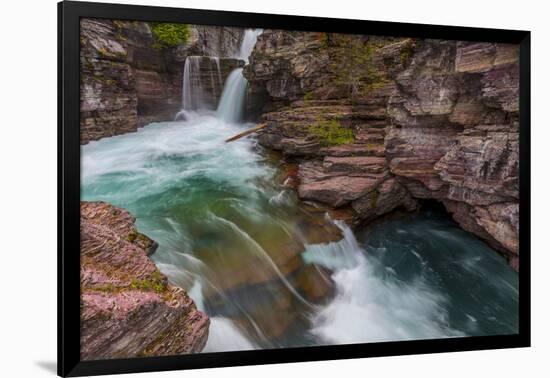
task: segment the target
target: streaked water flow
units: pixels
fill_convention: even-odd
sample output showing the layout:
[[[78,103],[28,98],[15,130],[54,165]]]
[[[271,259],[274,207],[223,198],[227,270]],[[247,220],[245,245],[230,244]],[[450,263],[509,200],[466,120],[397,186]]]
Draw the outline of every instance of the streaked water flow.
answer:
[[[459,336],[516,332],[517,328],[517,276],[494,251],[441,215],[420,214],[368,227],[369,233],[356,236],[344,225],[335,225],[321,212],[300,205],[292,193],[279,186],[278,168],[252,140],[242,140],[229,144],[223,142],[225,138],[249,126],[229,123],[211,115],[195,113],[188,121],[151,124],[134,133],[93,142],[82,147],[82,198],[86,200],[104,200],[128,209],[136,216],[139,230],[159,242],[159,248],[153,259],[172,282],[185,288],[212,318],[211,339],[206,350],[223,350]],[[343,239],[322,244],[323,237],[337,231],[341,227]],[[285,201],[275,200],[287,192]]]
[[[280,157],[263,150],[250,138],[224,144],[225,139],[253,125],[241,122],[246,81],[240,69],[235,70],[226,81],[217,112],[195,110],[191,70],[197,69],[196,59],[190,57],[185,65],[183,106],[186,120],[150,124],[136,132],[92,142],[82,147],[81,196],[83,200],[104,200],[127,209],[136,216],[138,229],[158,242],[159,248],[152,258],[173,283],[187,290],[200,308],[211,316],[210,334],[205,352],[248,349],[511,333],[517,332],[518,277],[496,253],[476,238],[461,230],[444,214],[425,212],[377,223],[355,234],[344,224],[332,222],[321,209],[298,202],[294,192],[282,187]],[[251,51],[259,31],[246,32],[241,50]]]
[[[231,72],[226,81],[217,110],[217,116],[222,119],[228,122],[237,122],[241,120],[244,107],[245,93],[247,82],[242,73],[243,68],[237,68]]]

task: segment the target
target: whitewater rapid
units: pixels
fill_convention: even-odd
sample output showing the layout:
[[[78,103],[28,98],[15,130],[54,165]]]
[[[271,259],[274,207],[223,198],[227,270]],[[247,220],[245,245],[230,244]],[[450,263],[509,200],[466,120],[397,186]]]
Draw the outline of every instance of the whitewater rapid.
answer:
[[[226,313],[240,312],[239,318],[247,320],[253,332],[247,331],[229,317],[211,312],[212,323],[207,351],[241,350],[262,347],[292,346],[436,338],[468,335],[468,326],[458,330],[450,324],[449,308],[454,300],[445,290],[425,278],[431,273],[424,270],[406,281],[403,274],[396,274],[391,265],[385,265],[372,256],[386,253],[383,247],[368,253],[348,227],[340,223],[344,238],[337,242],[307,245],[301,256],[304,264],[313,264],[330,270],[336,293],[324,304],[299,307],[308,325],[299,331],[302,335],[298,341],[268,341],[256,322],[269,322],[269,314],[249,314],[242,298],[225,296],[215,277],[228,266],[224,274],[236,274],[238,260],[252,269],[283,278],[270,256],[258,246],[250,229],[242,228],[249,221],[264,225],[265,232],[285,232],[292,228],[285,216],[290,206],[297,206],[296,202],[273,201],[284,192],[274,180],[276,169],[267,164],[261,151],[250,138],[227,144],[224,139],[251,125],[224,122],[213,114],[194,114],[186,121],[151,124],[134,133],[100,140],[82,147],[82,199],[87,200],[103,200],[128,209],[136,216],[138,229],[158,242],[159,248],[153,258],[161,270],[175,284],[185,288],[200,307],[208,312],[208,305],[204,305],[205,291],[218,292],[224,297]],[[263,297],[272,300],[289,293],[299,302],[300,295],[288,281],[279,288],[265,291]],[[197,254],[197,237],[205,244],[206,252]],[[412,257],[423,252],[410,249],[406,252]]]
[[[138,229],[160,244],[152,259],[172,283],[185,289],[200,309],[210,315],[211,323],[205,352],[450,337],[517,332],[517,277],[494,251],[444,218],[425,213],[369,227],[369,235],[356,234],[343,223],[333,222],[327,215],[304,209],[293,192],[281,186],[279,165],[250,137],[225,144],[226,139],[252,126],[242,121],[247,81],[238,67],[226,79],[217,109],[200,109],[201,83],[191,79],[202,57],[190,57],[185,61],[182,110],[173,122],[152,123],[133,133],[93,141],[81,148],[81,200],[106,201],[129,210],[136,217]],[[311,225],[322,231],[338,227],[343,235],[340,241],[312,244],[306,234]],[[309,281],[332,288],[315,304],[304,296]],[[238,56],[248,58],[261,30],[247,30]],[[212,67],[220,66],[216,58],[208,58]],[[212,83],[220,79],[212,75]]]
[[[336,285],[336,296],[332,301],[313,316],[311,332],[321,338],[325,343],[340,344],[405,340],[463,336],[463,332],[450,328],[445,307],[447,300],[446,296],[428,285],[420,275],[410,286],[400,282],[398,278],[386,274],[385,268],[375,260],[367,257],[364,249],[360,247],[354,234],[348,227],[340,223],[344,233],[344,240],[330,245],[310,246],[304,254],[305,261],[323,266],[334,271],[332,277]]]

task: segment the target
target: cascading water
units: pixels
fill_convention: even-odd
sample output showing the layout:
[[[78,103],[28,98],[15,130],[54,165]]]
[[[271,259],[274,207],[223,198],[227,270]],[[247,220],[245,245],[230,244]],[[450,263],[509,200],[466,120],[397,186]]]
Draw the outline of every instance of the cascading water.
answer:
[[[245,60],[247,64],[252,51],[257,41],[258,36],[263,32],[263,29],[248,29],[244,31],[243,40],[241,44],[240,49],[237,55],[237,58]]]
[[[184,68],[182,94],[182,110],[178,112],[175,118],[176,120],[189,118],[189,112],[208,108],[205,101],[205,91],[201,77],[201,62],[206,59],[209,61],[210,81],[210,94],[212,99],[211,103],[216,103],[219,92],[223,85],[223,91],[217,109],[217,116],[229,122],[235,122],[240,121],[244,104],[247,82],[242,73],[242,68],[238,68],[234,70],[228,75],[225,85],[222,84],[222,77],[220,67],[220,57],[194,56],[188,56],[185,61]],[[236,57],[243,60],[248,63],[248,59],[253,49],[258,37],[262,33],[262,29],[247,29],[244,33],[242,42]]]
[[[176,114],[175,120],[186,119],[190,112],[204,109],[215,108],[218,98],[223,86],[220,65],[220,61],[218,57],[197,56],[190,56],[185,59],[182,87],[182,110]],[[206,78],[206,82],[204,82],[204,76],[201,71],[206,70],[210,73]]]
[[[214,102],[218,99],[218,95],[223,89],[223,83],[220,66],[220,61],[219,57],[214,57],[210,60],[211,66],[211,80],[213,89]],[[212,61],[214,63],[215,69],[215,71],[212,65]],[[214,75],[214,72],[216,72],[216,75]]]
[[[229,122],[237,122],[241,120],[242,112],[244,108],[244,103],[246,95],[247,81],[242,74],[243,68],[237,68],[231,72],[227,79],[217,110],[217,116]],[[243,40],[237,58],[245,60],[248,64],[248,59],[256,43],[258,36],[262,33],[263,29],[247,29],[244,33]]]
[[[242,112],[243,111],[247,85],[247,81],[242,74],[243,68],[237,68],[231,72],[226,81],[218,107],[217,112],[218,117],[228,122],[237,122],[241,120]]]
[[[431,214],[421,214],[369,226],[367,235],[355,235],[346,225],[334,223],[320,211],[300,203],[292,192],[285,191],[278,183],[278,166],[269,160],[252,139],[242,139],[227,145],[225,139],[250,126],[240,122],[247,82],[238,68],[227,77],[216,115],[200,109],[201,82],[196,70],[201,68],[201,57],[188,57],[184,67],[183,109],[190,112],[183,121],[150,124],[134,133],[107,138],[82,146],[82,200],[103,200],[127,209],[137,217],[137,228],[160,244],[152,258],[169,280],[187,291],[200,309],[208,313],[211,323],[205,352],[345,343],[513,333],[517,332],[517,276],[494,251],[447,220]],[[246,31],[241,48],[242,57],[247,59],[259,31]],[[209,58],[212,66],[219,66],[218,60]]]
[[[190,56],[186,58],[184,66],[182,97],[182,104],[183,110],[190,111],[198,108],[198,100],[201,93],[200,60],[203,58],[199,56]]]

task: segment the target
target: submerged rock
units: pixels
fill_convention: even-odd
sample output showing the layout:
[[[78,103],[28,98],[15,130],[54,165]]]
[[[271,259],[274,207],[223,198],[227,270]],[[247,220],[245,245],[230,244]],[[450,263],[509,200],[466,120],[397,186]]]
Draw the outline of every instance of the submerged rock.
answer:
[[[167,279],[147,256],[156,248],[156,243],[135,229],[133,216],[127,211],[102,202],[81,202],[80,236],[81,240],[81,356],[83,360],[169,355],[200,352],[204,347],[208,338],[209,319],[206,314],[197,310],[193,301],[184,290],[168,283]]]

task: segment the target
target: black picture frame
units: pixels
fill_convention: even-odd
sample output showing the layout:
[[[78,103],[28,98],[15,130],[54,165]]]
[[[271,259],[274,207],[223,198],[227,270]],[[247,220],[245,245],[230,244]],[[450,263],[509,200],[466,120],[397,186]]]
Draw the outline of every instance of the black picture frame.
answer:
[[[530,31],[523,31],[340,19],[233,12],[132,5],[63,1],[58,4],[58,375],[63,376],[74,376],[142,372],[308,361],[477,350],[523,347],[530,347],[530,107]],[[144,358],[91,361],[80,361],[80,335],[79,244],[80,158],[79,123],[79,20],[84,17],[147,21],[182,22],[192,24],[271,28],[305,31],[315,31],[489,42],[520,44],[520,247],[522,259],[519,275],[519,333],[514,335],[485,336],[375,343],[199,354]]]

